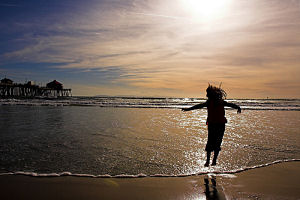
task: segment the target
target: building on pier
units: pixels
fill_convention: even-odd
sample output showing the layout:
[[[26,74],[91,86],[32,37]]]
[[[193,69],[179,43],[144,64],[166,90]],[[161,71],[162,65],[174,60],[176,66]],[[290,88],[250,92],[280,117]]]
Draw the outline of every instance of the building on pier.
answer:
[[[62,84],[59,82],[55,80],[54,80],[51,82],[47,83],[46,87],[49,88],[56,90],[60,90],[63,89],[63,84]]]
[[[13,81],[7,78],[5,78],[1,80],[1,84],[6,85],[12,85],[13,83]]]

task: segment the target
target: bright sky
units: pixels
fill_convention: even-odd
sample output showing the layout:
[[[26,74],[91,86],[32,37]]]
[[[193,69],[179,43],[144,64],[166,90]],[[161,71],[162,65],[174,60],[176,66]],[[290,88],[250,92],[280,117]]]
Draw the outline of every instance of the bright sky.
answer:
[[[63,83],[66,88],[72,88],[73,95],[124,95],[147,96],[204,97],[208,83],[219,85],[222,81],[222,86],[228,94],[228,98],[300,98],[300,0],[144,0],[0,0],[0,79],[6,77],[22,83],[29,79],[43,85],[55,79]]]

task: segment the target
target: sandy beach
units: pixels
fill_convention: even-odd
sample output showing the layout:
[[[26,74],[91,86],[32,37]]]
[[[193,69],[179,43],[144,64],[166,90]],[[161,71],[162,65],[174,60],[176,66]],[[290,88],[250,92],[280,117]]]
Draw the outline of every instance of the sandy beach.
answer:
[[[227,175],[213,175],[215,174],[184,177],[170,177],[122,178],[98,178],[76,177],[67,176],[61,177],[33,177],[21,175],[0,175],[1,199],[85,199],[300,199],[300,162],[288,162],[286,163],[281,163],[270,166],[249,170],[235,174]]]

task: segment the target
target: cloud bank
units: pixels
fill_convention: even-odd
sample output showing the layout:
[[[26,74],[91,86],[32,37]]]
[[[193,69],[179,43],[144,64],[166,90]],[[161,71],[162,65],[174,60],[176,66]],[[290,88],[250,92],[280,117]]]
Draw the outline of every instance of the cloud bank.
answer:
[[[132,95],[163,96],[205,96],[204,91],[208,82],[217,84],[222,82],[230,97],[253,98],[277,97],[282,98],[300,97],[299,87],[300,63],[300,7],[299,1],[231,1],[228,14],[212,21],[197,21],[190,16],[187,11],[181,10],[181,1],[115,1],[87,1],[84,5],[76,1],[55,1],[49,5],[21,4],[10,8],[22,9],[27,6],[33,6],[33,10],[39,9],[39,15],[31,14],[26,19],[18,16],[11,20],[1,21],[0,26],[2,30],[0,34],[5,40],[0,50],[0,68],[5,68],[5,74],[19,69],[13,67],[18,63],[28,67],[22,67],[22,71],[34,70],[31,66],[38,66],[41,72],[32,74],[37,77],[44,70],[50,70],[53,77],[60,73],[62,79],[70,85],[76,86],[78,95],[96,95],[100,93],[111,95],[125,94]]]

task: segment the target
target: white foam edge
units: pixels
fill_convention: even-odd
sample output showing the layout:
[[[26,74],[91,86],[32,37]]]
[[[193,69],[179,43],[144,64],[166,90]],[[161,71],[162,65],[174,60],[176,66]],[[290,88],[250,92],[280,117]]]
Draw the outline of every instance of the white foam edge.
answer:
[[[46,173],[26,172],[22,171],[10,172],[0,173],[0,176],[7,175],[22,175],[34,177],[53,177],[70,176],[79,177],[100,178],[134,178],[155,177],[181,177],[198,176],[202,175],[215,176],[220,176],[230,178],[236,178],[235,174],[249,170],[265,167],[276,164],[287,162],[291,162],[300,161],[300,159],[287,159],[285,160],[279,160],[264,164],[249,167],[241,168],[234,170],[226,171],[222,171],[210,170],[197,173],[189,174],[170,175],[166,174],[161,174],[147,175],[142,173],[135,175],[126,174],[114,175],[105,174],[101,175],[83,174],[74,174],[70,172],[52,173]]]

